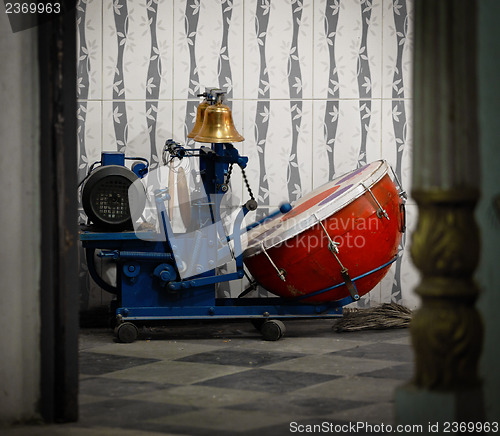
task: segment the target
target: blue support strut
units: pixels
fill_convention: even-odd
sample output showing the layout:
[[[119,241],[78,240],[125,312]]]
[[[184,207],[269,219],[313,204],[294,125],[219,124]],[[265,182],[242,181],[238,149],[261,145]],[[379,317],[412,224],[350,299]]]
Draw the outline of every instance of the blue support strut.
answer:
[[[321,290],[316,291],[312,293],[294,298],[293,301],[297,301],[306,299],[330,291],[339,287],[346,284],[343,282]],[[398,256],[397,255],[388,262],[368,272],[356,277],[351,279],[353,283],[358,280],[363,278],[384,268],[390,265],[397,260]]]

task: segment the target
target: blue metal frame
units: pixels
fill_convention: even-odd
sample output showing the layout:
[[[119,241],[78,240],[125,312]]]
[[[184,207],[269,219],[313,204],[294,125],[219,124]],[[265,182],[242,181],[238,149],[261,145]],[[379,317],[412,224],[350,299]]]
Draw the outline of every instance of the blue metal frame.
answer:
[[[125,157],[124,153],[118,152],[102,152],[101,157],[101,162],[102,166],[114,165],[123,166],[125,165]]]
[[[175,319],[190,319],[269,318],[274,319],[320,317],[325,318],[342,316],[342,306],[354,301],[351,297],[325,304],[306,304],[293,300],[276,297],[262,298],[215,298],[215,284],[232,280],[240,280],[243,274],[239,271],[230,274],[218,275],[211,274],[186,280],[166,283],[162,286],[162,279],[153,273],[155,268],[163,259],[171,257],[164,254],[162,242],[147,242],[137,238],[133,239],[130,232],[118,233],[103,233],[83,232],[81,236],[82,242],[87,251],[93,253],[96,248],[103,251],[102,257],[109,257],[117,262],[117,291],[120,301],[116,314],[124,321]],[[130,265],[139,266],[139,274],[132,276],[122,273]],[[88,265],[90,273],[98,276],[92,256]]]
[[[238,272],[229,274],[194,278],[189,280],[174,282],[170,281],[165,292],[172,291],[178,291],[184,296],[172,300],[168,305],[124,305],[116,311],[123,321],[173,319],[189,319],[270,318],[274,319],[307,318],[311,317],[320,318],[338,317],[342,315],[342,307],[355,301],[351,296],[332,302],[317,304],[302,304],[301,301],[345,285],[343,282],[307,295],[290,299],[276,297],[262,298],[215,298],[215,289],[213,285],[220,282],[240,279],[242,275]],[[133,264],[130,260],[152,261],[172,258],[164,253],[134,251],[133,252],[116,250],[105,252],[102,257],[109,257],[123,262],[122,270],[126,269],[126,265]],[[110,235],[115,235],[115,241],[132,241],[130,233],[123,234],[119,233],[82,233],[82,240],[87,249],[102,247],[103,243],[109,247]],[[129,288],[125,282],[130,281],[133,287],[138,287],[135,292],[142,295],[149,292],[155,287],[154,282],[143,288],[144,280],[139,283],[134,279],[137,276],[122,278],[122,285],[121,294]],[[354,282],[391,265],[397,258],[397,256],[390,261],[351,280]],[[205,304],[189,305],[193,294],[203,294],[210,293],[204,299]],[[92,275],[92,271],[95,267],[91,261],[88,268]],[[100,235],[102,243],[97,242]]]
[[[258,319],[312,318],[332,318],[341,316],[343,306],[354,301],[350,296],[334,302],[318,304],[308,304],[297,299],[288,299],[276,297],[262,298],[216,298],[216,287],[218,283],[242,279],[244,275],[243,259],[241,252],[241,228],[245,215],[250,211],[243,205],[235,220],[233,235],[223,236],[234,243],[236,272],[218,275],[215,268],[182,279],[177,265],[174,245],[184,243],[172,231],[165,203],[169,198],[168,187],[155,192],[156,206],[160,223],[160,236],[154,232],[108,232],[102,233],[89,230],[82,232],[80,238],[86,251],[89,271],[94,280],[107,291],[115,293],[118,299],[117,317],[121,321],[138,321],[180,319],[224,319],[233,318]],[[199,158],[202,181],[210,206],[209,212],[198,218],[198,225],[216,224],[216,232],[221,233],[220,210],[229,165],[234,164],[244,168],[249,158],[240,155],[232,144],[216,144],[198,149],[187,149],[170,140],[165,144],[171,156],[179,158],[192,157]],[[101,250],[99,256],[114,260],[117,265],[117,284],[114,288],[102,280],[96,270],[94,259],[94,250]],[[207,248],[201,240],[195,242],[195,246],[188,248],[193,252],[203,251],[205,256],[218,255],[217,248]],[[122,164],[123,156],[113,153],[101,156],[103,164]],[[247,227],[251,228],[279,214],[288,212],[292,206],[285,204],[281,209],[262,220]],[[318,291],[303,298],[322,293],[345,284],[341,283],[330,288]]]

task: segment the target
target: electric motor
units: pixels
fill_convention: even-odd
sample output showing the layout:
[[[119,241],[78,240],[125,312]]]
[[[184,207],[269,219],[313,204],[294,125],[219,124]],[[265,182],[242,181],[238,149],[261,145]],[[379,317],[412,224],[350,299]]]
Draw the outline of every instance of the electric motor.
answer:
[[[92,223],[97,227],[101,227],[107,230],[123,230],[132,228],[132,217],[139,217],[144,208],[146,199],[144,189],[141,184],[134,183],[139,177],[125,166],[117,165],[107,165],[99,167],[92,172],[87,179],[83,187],[82,198],[82,204],[85,212]]]

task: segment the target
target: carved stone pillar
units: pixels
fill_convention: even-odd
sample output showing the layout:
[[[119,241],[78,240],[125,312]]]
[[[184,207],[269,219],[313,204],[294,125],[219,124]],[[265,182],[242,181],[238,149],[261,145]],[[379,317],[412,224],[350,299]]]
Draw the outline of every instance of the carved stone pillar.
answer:
[[[476,32],[477,0],[415,0],[414,129],[413,184],[412,195],[419,207],[419,218],[412,242],[411,255],[421,274],[421,281],[416,290],[422,301],[421,307],[414,316],[411,325],[411,334],[415,355],[415,375],[411,384],[398,390],[396,398],[396,416],[399,423],[421,423],[427,425],[447,421],[481,420],[482,416],[482,398],[478,370],[483,334],[482,320],[474,304],[479,292],[473,278],[479,255],[479,232],[474,217],[474,209],[479,196],[479,144],[477,131]]]

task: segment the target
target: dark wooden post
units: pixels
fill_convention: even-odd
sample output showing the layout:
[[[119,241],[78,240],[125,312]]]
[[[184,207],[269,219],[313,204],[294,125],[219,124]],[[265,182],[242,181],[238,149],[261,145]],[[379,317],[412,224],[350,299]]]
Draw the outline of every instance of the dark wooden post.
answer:
[[[76,90],[76,20],[74,8],[69,8],[66,12],[39,26],[40,103],[41,125],[40,139],[41,177],[40,181],[41,199],[41,353],[42,363],[41,410],[43,418],[49,422],[77,421],[78,417],[78,273],[77,199]]]
[[[474,209],[479,197],[479,147],[477,117],[477,82],[476,78],[477,30],[477,0],[416,0],[415,15],[414,157],[412,194],[419,207],[418,225],[413,237],[411,253],[415,264],[423,276],[416,290],[423,302],[411,323],[411,335],[416,357],[415,376],[410,385],[397,391],[396,417],[400,423],[432,423],[448,421],[479,421],[483,416],[481,386],[478,376],[478,366],[483,340],[483,328],[481,318],[475,304],[479,292],[473,278],[479,255],[479,232],[474,216]]]

